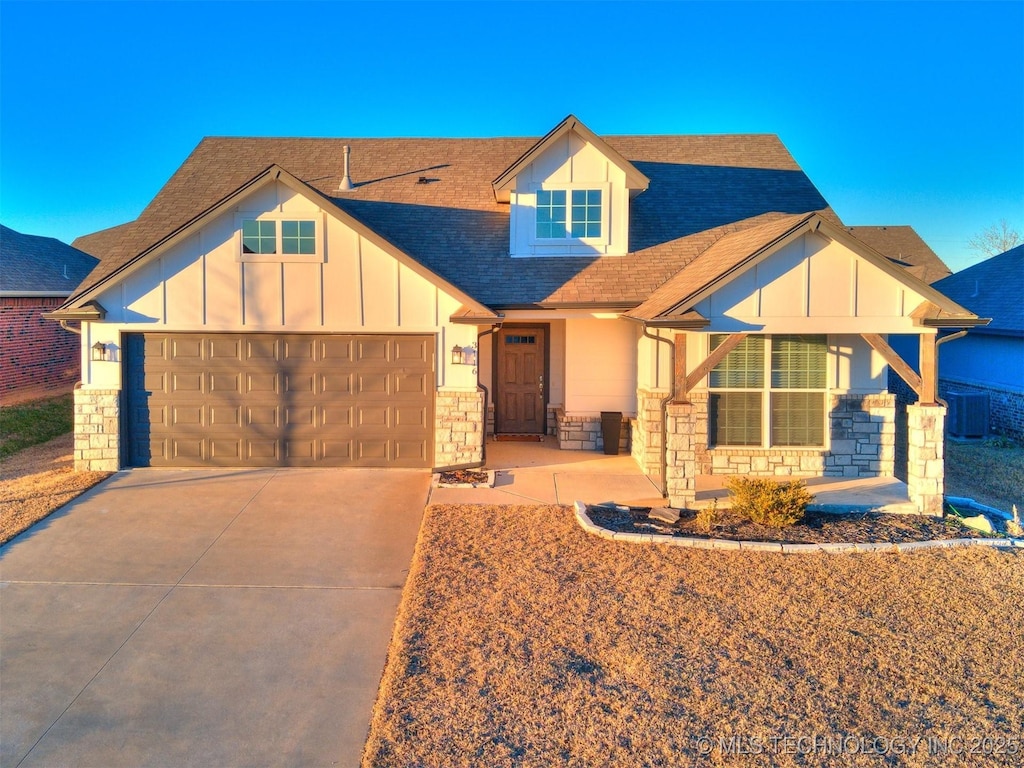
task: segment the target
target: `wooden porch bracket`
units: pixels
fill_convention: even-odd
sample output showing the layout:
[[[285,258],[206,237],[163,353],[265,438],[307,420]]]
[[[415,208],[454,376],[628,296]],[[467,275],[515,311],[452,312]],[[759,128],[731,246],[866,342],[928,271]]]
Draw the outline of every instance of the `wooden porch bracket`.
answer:
[[[920,363],[922,384],[919,393],[919,405],[933,405],[938,404],[938,389],[937,385],[938,373],[937,334],[921,334],[919,338],[920,348]]]
[[[750,334],[744,333],[731,333],[725,341],[710,353],[708,357],[691,372],[687,375],[685,371],[686,366],[685,345],[685,334],[677,334],[676,338],[675,367],[675,382],[676,402],[688,402],[688,394],[699,382]]]
[[[934,334],[921,334],[921,363],[922,375],[918,375],[879,334],[861,333],[862,337],[911,388],[918,396],[920,404],[930,404],[935,402],[936,392],[936,362]],[[932,340],[930,344],[926,344],[926,339]],[[930,356],[925,350],[929,346]]]

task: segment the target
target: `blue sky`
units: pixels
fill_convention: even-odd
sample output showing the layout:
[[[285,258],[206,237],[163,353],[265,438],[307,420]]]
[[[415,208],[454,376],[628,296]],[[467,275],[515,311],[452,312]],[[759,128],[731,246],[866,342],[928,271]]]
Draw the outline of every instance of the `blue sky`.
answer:
[[[599,134],[668,133],[777,133],[847,225],[911,224],[956,271],[972,261],[966,239],[1004,218],[1024,233],[1024,2],[813,3],[468,3],[23,2],[0,0],[0,222],[15,229],[65,240],[135,218],[203,136],[541,136],[571,111]]]

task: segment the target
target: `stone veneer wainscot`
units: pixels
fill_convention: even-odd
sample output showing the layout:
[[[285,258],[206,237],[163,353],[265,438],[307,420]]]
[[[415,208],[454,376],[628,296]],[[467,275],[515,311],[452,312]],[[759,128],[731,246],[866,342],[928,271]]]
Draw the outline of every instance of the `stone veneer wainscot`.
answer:
[[[437,391],[435,402],[435,445],[434,468],[458,467],[481,463],[483,459],[483,390],[476,391]]]
[[[76,471],[117,471],[120,467],[120,391],[115,389],[87,389],[80,386],[74,392],[74,465]]]

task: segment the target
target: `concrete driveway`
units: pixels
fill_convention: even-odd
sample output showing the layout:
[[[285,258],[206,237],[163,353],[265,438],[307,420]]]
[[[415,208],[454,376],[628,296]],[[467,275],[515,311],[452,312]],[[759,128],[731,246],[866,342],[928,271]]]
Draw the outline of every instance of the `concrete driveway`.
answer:
[[[357,766],[430,482],[427,471],[313,470],[133,471],[121,472],[0,549],[0,766]]]

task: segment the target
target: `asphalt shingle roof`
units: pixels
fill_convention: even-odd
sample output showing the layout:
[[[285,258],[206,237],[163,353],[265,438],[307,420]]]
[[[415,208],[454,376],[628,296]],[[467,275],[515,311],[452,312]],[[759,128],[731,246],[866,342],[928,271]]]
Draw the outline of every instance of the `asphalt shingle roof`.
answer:
[[[991,324],[971,332],[1005,335],[1024,336],[1024,244],[965,269],[935,283],[933,287],[981,317],[992,318]]]
[[[531,138],[462,139],[373,139],[205,138],[134,222],[80,238],[74,245],[104,259],[85,283],[92,286],[226,197],[274,163],[305,182],[419,262],[481,302],[495,308],[532,305],[587,304],[635,305],[645,300],[658,287],[722,235],[779,214],[799,214],[827,209],[827,203],[776,136],[766,135],[723,136],[623,136],[604,139],[651,180],[649,189],[631,201],[629,255],[610,257],[560,257],[513,259],[509,254],[509,205],[496,203],[490,183],[537,141]],[[337,191],[344,165],[342,146],[351,145],[351,176],[356,188],[348,192]]]
[[[761,221],[743,229],[726,234],[712,244],[661,286],[653,292],[649,299],[628,313],[632,318],[651,319],[668,314],[676,307],[691,299],[718,278],[736,268],[759,250],[810,218],[812,214],[802,215],[765,215]],[[684,310],[692,309],[688,303],[683,305]]]
[[[0,292],[6,295],[17,295],[24,292],[34,294],[46,293],[55,296],[69,296],[98,263],[97,259],[54,238],[23,234],[0,224]]]
[[[860,241],[904,267],[912,274],[926,283],[931,284],[953,273],[937,254],[931,249],[911,226],[853,226],[846,229]]]

